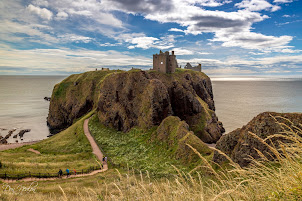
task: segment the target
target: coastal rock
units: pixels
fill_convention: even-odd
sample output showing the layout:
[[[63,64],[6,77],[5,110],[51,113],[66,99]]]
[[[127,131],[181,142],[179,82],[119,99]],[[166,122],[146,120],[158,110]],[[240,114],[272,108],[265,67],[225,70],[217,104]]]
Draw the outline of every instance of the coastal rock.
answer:
[[[19,131],[19,133],[18,134],[20,138],[24,138],[23,137],[26,132],[30,132],[32,130],[30,129],[26,129]]]
[[[49,101],[51,100],[51,97],[44,97],[44,100]]]
[[[160,124],[162,120],[171,115],[178,116],[181,120],[185,120],[190,126],[194,133],[205,142],[210,143],[216,142],[224,131],[222,124],[215,115],[215,111],[211,83],[210,79],[204,74],[199,72],[189,71],[180,72],[172,74],[165,74],[153,71],[149,72],[141,71],[130,71],[111,75],[106,78],[100,87],[100,93],[97,110],[100,121],[104,124],[124,132],[128,131],[133,127],[137,126],[143,128],[149,128]]]
[[[195,162],[201,159],[197,155],[187,144],[191,145],[195,149],[200,153],[207,156],[211,154],[212,150],[200,139],[191,131],[189,131],[189,125],[185,121],[181,121],[180,117],[170,116],[165,118],[154,133],[153,132],[152,140],[157,141],[171,153],[173,157],[184,162],[184,163],[188,163]]]
[[[103,79],[109,74],[114,72],[95,71],[93,72],[87,72],[85,73],[72,75],[65,79],[54,87],[49,107],[49,111],[47,119],[47,123],[49,127],[52,134],[54,134],[66,128],[72,124],[74,120],[80,117],[88,112],[93,108],[95,103],[97,102],[98,96],[97,97],[98,87]],[[73,83],[77,83],[76,85]]]
[[[282,113],[266,112],[258,115],[254,118],[246,125],[239,129],[239,128],[227,134],[223,135],[217,143],[216,148],[220,150],[230,157],[233,161],[237,163],[243,167],[248,165],[251,161],[251,157],[255,159],[259,159],[260,157],[256,150],[256,149],[263,153],[269,160],[274,160],[274,155],[264,143],[248,132],[255,133],[259,138],[264,139],[271,135],[279,133],[283,131],[283,128],[278,124],[274,118],[276,118],[279,122],[284,123],[291,127],[296,126],[301,126],[302,120],[302,113]],[[227,159],[222,155],[217,152],[214,153],[213,161],[219,163],[224,163]],[[271,141],[266,141],[267,144],[272,145],[272,142],[275,147],[278,147],[278,141],[282,141],[285,142],[284,138],[278,138],[274,137]],[[292,126],[286,119],[290,120],[293,124]]]
[[[212,143],[217,141],[224,131],[222,124],[215,115],[215,111],[211,81],[204,73],[200,72],[179,70],[175,73],[169,74],[161,73],[154,71],[130,70],[132,71],[94,71],[76,75],[72,75],[55,86],[51,98],[47,122],[53,134],[71,125],[73,121],[95,108],[97,109],[98,117],[103,124],[121,131],[126,132],[136,126],[143,128],[150,128],[154,126],[158,126],[166,117],[173,115],[187,122],[194,134],[200,138],[205,142]]]

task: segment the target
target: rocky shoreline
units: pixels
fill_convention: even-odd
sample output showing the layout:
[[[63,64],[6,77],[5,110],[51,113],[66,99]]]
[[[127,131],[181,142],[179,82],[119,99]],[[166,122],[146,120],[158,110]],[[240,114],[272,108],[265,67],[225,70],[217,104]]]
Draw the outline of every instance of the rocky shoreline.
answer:
[[[19,142],[20,139],[21,141],[25,140],[23,138],[25,134],[26,133],[31,131],[31,129],[22,129],[18,131],[18,129],[16,128],[10,129],[10,130],[5,128],[0,128],[0,131],[6,131],[8,130],[8,132],[5,136],[1,136],[0,134],[0,145],[3,144],[8,144],[8,139],[12,137],[12,138],[16,139],[15,142],[17,143]],[[19,132],[17,133],[14,135],[13,135],[15,132],[15,131]],[[19,138],[19,139],[18,141],[18,136]]]

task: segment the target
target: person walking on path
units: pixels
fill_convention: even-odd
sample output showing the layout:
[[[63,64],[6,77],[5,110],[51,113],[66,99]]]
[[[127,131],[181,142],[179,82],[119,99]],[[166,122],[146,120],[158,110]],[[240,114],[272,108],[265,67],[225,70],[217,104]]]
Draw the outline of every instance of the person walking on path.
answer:
[[[58,173],[59,178],[62,178],[63,173],[64,172],[60,169]]]
[[[75,169],[72,171],[74,171],[74,175],[76,175],[77,174]]]
[[[68,168],[66,169],[67,177],[69,177],[69,174],[70,172]]]

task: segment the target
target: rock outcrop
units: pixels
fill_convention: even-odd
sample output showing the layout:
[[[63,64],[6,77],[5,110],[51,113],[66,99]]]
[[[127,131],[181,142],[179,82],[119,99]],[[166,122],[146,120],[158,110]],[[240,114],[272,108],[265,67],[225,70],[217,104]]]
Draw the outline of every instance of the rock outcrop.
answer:
[[[291,127],[296,126],[301,127],[302,121],[302,113],[282,113],[266,112],[258,115],[254,118],[246,125],[239,129],[239,128],[227,134],[223,135],[217,143],[216,148],[220,150],[230,157],[233,161],[237,163],[243,167],[248,165],[251,161],[251,157],[255,159],[259,159],[260,157],[256,150],[258,150],[263,153],[266,158],[270,160],[274,160],[275,156],[263,142],[252,135],[254,134],[263,140],[269,136],[279,133],[283,131],[283,129],[278,122],[286,124]],[[286,142],[284,138],[279,138],[275,137],[270,140],[265,141],[268,145],[278,147],[278,141]],[[213,158],[214,162],[221,163],[225,162],[227,159],[222,155],[215,151]],[[291,120],[292,124],[285,119]]]
[[[195,149],[201,154],[205,156],[209,156],[213,151],[200,139],[191,131],[189,131],[189,125],[185,121],[181,121],[179,117],[171,116],[165,118],[153,134],[152,139],[157,141],[170,152],[172,156],[179,160],[183,161],[185,163],[191,163],[200,160],[198,156],[187,144],[191,145]]]
[[[149,72],[141,71],[132,71],[109,75],[103,82],[100,87],[100,93],[97,110],[100,121],[107,126],[126,132],[136,126],[143,128],[150,128],[160,124],[162,120],[171,115],[178,116],[181,120],[185,120],[193,131],[199,137],[205,142],[212,143],[217,141],[224,131],[221,123],[216,116],[210,79],[204,74],[200,72],[188,71],[184,71],[171,74],[165,74],[153,71]]]
[[[98,87],[100,83],[108,74],[113,73],[112,71],[95,71],[79,74],[75,74],[70,76],[54,87],[51,99],[50,100],[49,113],[47,119],[47,123],[49,127],[52,134],[59,132],[61,130],[66,128],[72,124],[75,119],[79,118],[85,114],[92,109],[94,105],[97,100],[97,96],[96,92]]]
[[[195,134],[205,142],[212,143],[217,141],[224,131],[222,124],[215,115],[215,111],[211,81],[204,73],[187,70],[177,70],[177,72],[172,74],[167,74],[151,71],[132,70],[130,71],[95,71],[77,75],[73,75],[67,78],[55,86],[50,103],[49,114],[47,120],[48,124],[51,129],[62,129],[67,127],[73,123],[73,121],[94,108],[96,108],[100,121],[107,126],[126,132],[136,126],[143,128],[149,128],[160,125],[163,119],[171,115],[178,116],[181,120],[185,120]]]

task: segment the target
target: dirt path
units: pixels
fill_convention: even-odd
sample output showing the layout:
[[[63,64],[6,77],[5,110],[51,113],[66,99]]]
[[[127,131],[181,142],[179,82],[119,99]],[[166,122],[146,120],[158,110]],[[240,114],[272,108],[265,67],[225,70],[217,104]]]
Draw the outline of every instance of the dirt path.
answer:
[[[42,154],[40,152],[31,148],[26,150],[32,152],[34,153],[37,154]]]
[[[90,133],[88,126],[89,119],[86,119],[84,122],[84,132],[92,147],[93,151],[93,152],[99,160],[100,161],[102,161],[103,157],[103,154],[96,143],[94,139]]]
[[[108,170],[108,166],[107,164],[103,164],[103,168],[99,170],[96,170],[92,172],[85,174],[70,175],[69,177],[65,176],[61,178],[56,177],[54,178],[26,178],[18,180],[8,180],[0,179],[2,181],[8,183],[13,183],[19,181],[25,181],[23,182],[30,181],[47,181],[65,179],[70,178],[74,178],[87,176],[91,176],[99,173]],[[86,119],[84,122],[83,129],[84,127],[84,132],[92,147],[93,152],[99,160],[101,165],[102,162],[103,156],[103,154],[96,143],[94,139],[91,135],[89,131],[88,125],[89,119]],[[35,149],[34,151],[36,151]]]

